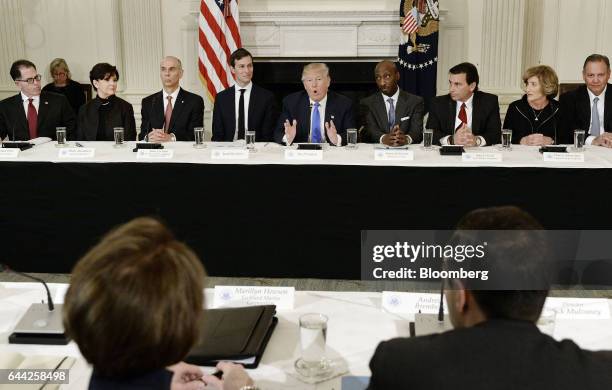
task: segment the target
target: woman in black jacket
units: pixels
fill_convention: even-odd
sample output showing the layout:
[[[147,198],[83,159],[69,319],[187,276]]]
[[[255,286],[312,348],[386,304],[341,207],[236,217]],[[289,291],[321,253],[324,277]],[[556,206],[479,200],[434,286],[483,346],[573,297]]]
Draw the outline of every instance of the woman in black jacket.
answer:
[[[116,67],[106,63],[99,63],[94,66],[90,72],[90,80],[97,93],[96,97],[81,107],[78,114],[77,127],[77,140],[94,141],[110,141],[114,140],[114,127],[124,127],[124,139],[127,141],[136,139],[136,128],[133,108],[131,104],[115,95],[119,76]]]
[[[558,78],[554,70],[548,66],[542,65],[527,69],[523,77],[525,94],[521,99],[511,103],[506,114],[503,126],[504,129],[511,129],[513,133],[512,137],[515,144],[539,146],[555,144],[558,138],[559,102],[553,98],[558,94]]]

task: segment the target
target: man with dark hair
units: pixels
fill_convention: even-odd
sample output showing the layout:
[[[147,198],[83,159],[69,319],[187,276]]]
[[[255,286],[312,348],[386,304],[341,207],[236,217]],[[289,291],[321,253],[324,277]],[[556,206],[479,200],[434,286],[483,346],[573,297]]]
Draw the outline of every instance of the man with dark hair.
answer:
[[[163,87],[161,91],[146,97],[142,99],[141,113],[142,119],[139,136],[140,140],[146,138],[151,142],[184,141],[194,140],[194,128],[203,126],[204,102],[202,97],[181,88],[180,81],[183,75],[182,63],[177,57],[167,56],[160,61],[160,76]]]
[[[422,138],[422,133],[424,109],[424,103],[423,98],[400,90],[398,83],[400,76],[395,64],[390,61],[382,61],[377,64],[375,70],[375,79],[379,92],[361,100],[361,116],[365,133],[364,142],[381,143],[390,146],[400,146],[420,142]]]
[[[18,60],[13,63],[10,69],[10,74],[20,92],[16,95],[0,101],[0,141],[8,136],[9,140],[28,140],[40,137],[56,138],[56,127],[66,127],[68,139],[74,136],[75,115],[66,97],[55,93],[41,91],[41,75],[37,73],[36,66],[28,60]]]
[[[254,68],[252,54],[245,49],[239,48],[230,56],[230,69],[236,80],[236,85],[221,91],[216,97],[213,113],[213,130],[212,141],[233,141],[245,138],[245,131],[256,131],[256,142],[272,141],[274,128],[278,115],[277,107],[272,93],[252,82]]]
[[[483,389],[523,389],[597,389],[612,388],[612,352],[592,352],[583,350],[570,340],[558,341],[540,332],[535,323],[539,317],[548,293],[547,252],[541,240],[542,227],[532,216],[515,207],[498,207],[475,210],[462,219],[455,234],[464,242],[479,230],[506,230],[513,238],[493,232],[494,242],[488,241],[486,262],[497,271],[503,271],[495,283],[511,283],[529,288],[497,291],[480,289],[482,281],[449,280],[445,293],[450,319],[455,329],[441,334],[410,338],[398,338],[379,344],[370,363],[372,374],[369,389],[445,389],[457,387],[476,390]]]
[[[561,133],[560,138],[561,143],[573,143],[574,130],[579,129],[586,130],[586,144],[612,148],[612,93],[607,94],[611,73],[609,57],[598,54],[592,54],[585,60],[582,73],[585,85],[560,95],[560,111],[561,115],[560,126]]]
[[[501,123],[498,99],[496,95],[485,93],[478,90],[479,78],[477,69],[472,63],[460,63],[449,70],[449,94],[437,97],[432,100],[426,128],[434,130],[434,142],[444,145],[483,146],[499,143],[501,134]]]

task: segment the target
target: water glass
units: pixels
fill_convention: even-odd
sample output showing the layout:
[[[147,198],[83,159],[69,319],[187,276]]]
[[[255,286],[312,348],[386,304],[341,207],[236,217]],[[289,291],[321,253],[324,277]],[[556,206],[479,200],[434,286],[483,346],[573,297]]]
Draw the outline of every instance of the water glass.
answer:
[[[319,377],[329,375],[332,370],[330,362],[326,357],[326,340],[328,317],[319,313],[310,313],[300,316],[299,321],[300,336],[301,356],[295,363],[296,372],[306,377]]]
[[[433,149],[433,129],[424,129],[423,132],[423,147],[425,150],[429,150]]]
[[[57,147],[63,147],[67,146],[66,133],[66,127],[56,127],[56,133]]]
[[[255,145],[256,137],[256,132],[254,131],[246,130],[245,133],[245,140],[247,151],[248,149],[251,153],[256,151]]]
[[[575,130],[574,131],[574,149],[578,151],[579,151],[583,150],[585,142],[585,138],[586,130],[577,129]]]
[[[356,149],[357,147],[358,133],[357,129],[351,128],[347,130],[347,147],[352,149]]]
[[[502,129],[501,132],[501,143],[502,149],[506,149],[507,150],[511,149],[512,137],[512,130],[510,129]]]
[[[195,127],[194,130],[194,138],[195,142],[193,146],[195,148],[205,148],[204,139],[204,128],[202,127]]]
[[[125,145],[124,138],[124,128],[122,127],[114,127],[113,130],[115,144],[113,145],[115,148],[119,148],[124,146]]]

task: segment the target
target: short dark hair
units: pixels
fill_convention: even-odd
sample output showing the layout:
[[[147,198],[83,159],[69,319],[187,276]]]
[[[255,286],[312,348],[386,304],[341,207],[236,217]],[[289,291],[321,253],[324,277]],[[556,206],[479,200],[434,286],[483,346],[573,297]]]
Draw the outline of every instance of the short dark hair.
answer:
[[[138,218],[110,232],[78,262],[73,270],[70,285],[65,297],[63,317],[66,332],[77,344],[82,354],[98,374],[105,377],[124,377],[164,368],[182,360],[199,338],[203,309],[203,299],[204,269],[198,257],[184,244],[175,240],[170,231],[159,222],[151,218]]]
[[[11,67],[10,68],[10,75],[13,80],[14,81],[21,77],[21,69],[24,68],[32,68],[36,69],[36,68],[35,64],[28,60],[22,59],[21,59],[12,63]]]
[[[108,63],[99,63],[94,65],[89,74],[90,81],[94,89],[97,90],[93,82],[95,80],[107,80],[111,78],[109,77],[115,76],[118,82],[119,78],[119,73],[116,67]]]
[[[479,76],[477,68],[474,64],[468,62],[464,62],[454,66],[449,70],[449,73],[454,75],[461,74],[466,74],[466,81],[468,85],[476,82],[476,91],[478,88],[479,80]]]
[[[532,216],[528,213],[515,206],[504,206],[473,210],[460,220],[457,228],[465,230],[534,230],[533,235],[528,232],[517,232],[516,240],[509,239],[503,242],[488,242],[488,253],[503,252],[502,256],[487,257],[490,266],[495,267],[494,261],[506,262],[497,267],[507,269],[511,267],[513,274],[526,278],[541,277],[547,280],[545,259],[536,257],[538,261],[534,261],[534,256],[513,256],[513,254],[533,253],[532,249],[536,249],[540,254],[541,244],[535,236],[535,231],[543,229],[542,225]],[[539,317],[548,294],[548,290],[501,290],[497,291],[472,289],[471,292],[479,306],[487,318],[494,318],[522,320],[535,322]],[[507,264],[510,256],[513,260],[512,264]],[[465,288],[470,289],[470,282],[467,282]]]
[[[235,66],[235,62],[243,58],[248,57],[246,56],[251,57],[252,60],[254,58],[253,57],[249,51],[243,48],[239,48],[233,52],[230,57],[230,64],[233,68]]]
[[[610,68],[610,61],[608,57],[604,55],[598,54],[593,54],[589,56],[588,56],[585,61],[583,66],[583,70],[585,70],[588,63],[591,62],[603,62],[607,65],[608,71]]]

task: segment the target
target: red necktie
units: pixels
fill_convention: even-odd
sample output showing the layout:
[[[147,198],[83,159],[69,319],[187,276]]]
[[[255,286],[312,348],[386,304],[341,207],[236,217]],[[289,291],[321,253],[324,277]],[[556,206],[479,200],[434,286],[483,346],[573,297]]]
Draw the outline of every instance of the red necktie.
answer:
[[[460,127],[464,124],[467,125],[468,121],[466,109],[466,104],[464,103],[462,103],[458,117],[461,121],[462,123],[463,124],[458,127]]]
[[[165,112],[164,116],[165,118],[164,130],[167,134],[168,131],[171,119],[173,107],[172,104],[172,96],[168,96],[167,98],[168,102]]]
[[[33,99],[31,98],[27,100],[29,100],[27,120],[28,120],[29,135],[31,140],[32,139],[37,138],[37,126],[38,128],[37,112],[35,107],[33,104]]]

